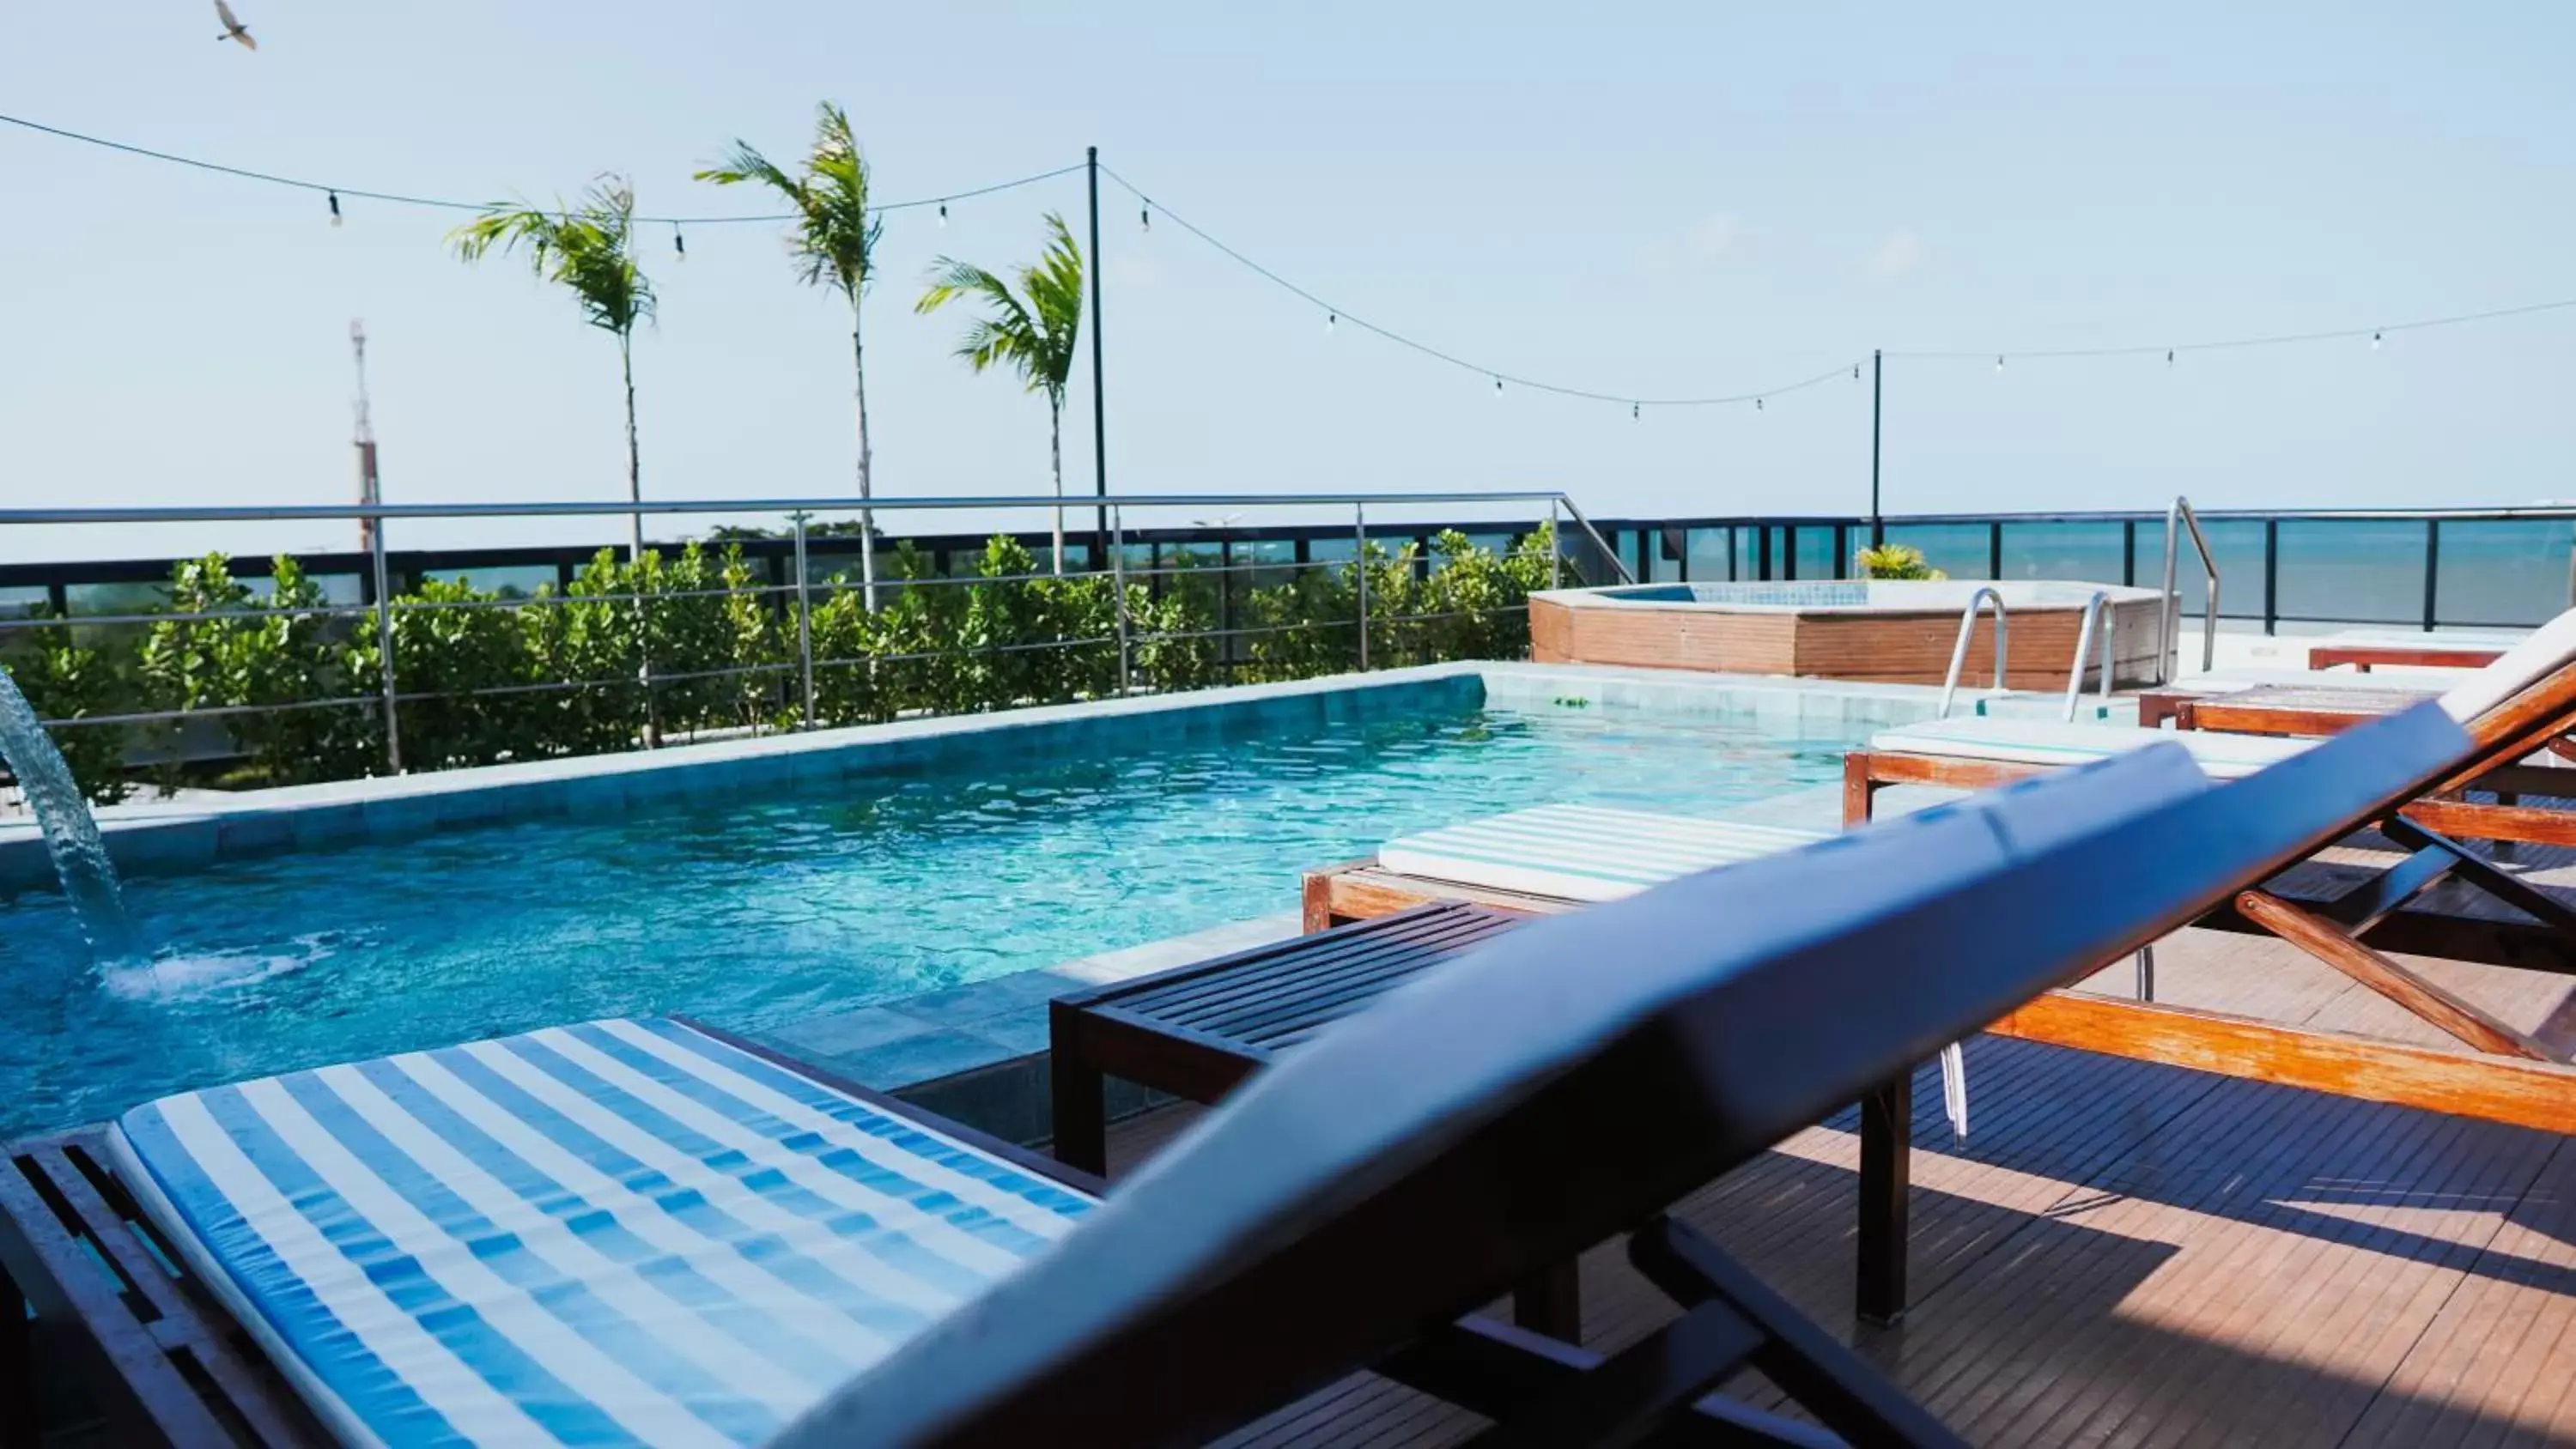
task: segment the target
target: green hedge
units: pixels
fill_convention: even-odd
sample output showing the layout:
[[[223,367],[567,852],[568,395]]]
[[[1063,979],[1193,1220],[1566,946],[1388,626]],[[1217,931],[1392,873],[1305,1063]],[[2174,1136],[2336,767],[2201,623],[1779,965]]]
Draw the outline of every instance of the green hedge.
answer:
[[[394,600],[392,641],[403,764],[416,771],[626,749],[712,731],[795,727],[802,719],[796,595],[757,574],[736,545],[690,545],[630,562],[602,549],[565,588],[510,601],[465,582],[429,581]],[[154,623],[124,660],[75,644],[68,627],[21,631],[5,663],[40,713],[54,720],[151,711],[216,711],[245,762],[225,784],[294,784],[383,771],[381,644],[372,617],[329,612],[322,590],[290,557],[273,560],[273,590],[261,599],[215,554],[174,565],[169,594],[172,619]],[[1366,570],[1371,666],[1520,655],[1527,647],[1525,596],[1548,583],[1554,541],[1543,532],[1498,555],[1451,531],[1434,540],[1429,558],[1371,547],[1362,563],[1300,567],[1286,583],[1234,590],[1231,618],[1219,607],[1229,576],[1180,572],[1125,584],[1133,683],[1155,691],[1298,678],[1358,668],[1358,575]],[[1118,588],[1108,576],[1044,577],[1022,544],[995,536],[969,580],[933,582],[928,556],[901,544],[871,614],[845,576],[814,592],[810,624],[818,724],[841,725],[1102,697],[1118,688]],[[84,786],[102,802],[127,794],[129,756],[171,761],[150,767],[174,784],[180,776],[177,726],[65,726],[55,736]],[[1220,621],[1247,632],[1227,668]]]

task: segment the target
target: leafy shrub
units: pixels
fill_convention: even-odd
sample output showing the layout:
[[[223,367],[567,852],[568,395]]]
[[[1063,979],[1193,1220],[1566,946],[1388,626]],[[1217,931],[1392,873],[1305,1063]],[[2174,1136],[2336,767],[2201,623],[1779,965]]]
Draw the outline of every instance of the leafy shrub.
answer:
[[[1372,544],[1360,560],[1301,568],[1266,588],[1187,564],[1149,580],[1042,574],[1027,546],[997,535],[959,578],[935,578],[930,556],[901,543],[883,573],[878,611],[841,575],[809,596],[817,722],[839,725],[1109,696],[1119,688],[1119,613],[1126,612],[1131,682],[1156,691],[1313,676],[1357,667],[1361,578],[1366,578],[1369,662],[1377,668],[1450,658],[1511,657],[1526,650],[1526,597],[1549,583],[1555,543],[1544,531],[1499,554],[1448,531],[1421,548]],[[796,599],[771,591],[738,546],[691,546],[629,562],[603,548],[559,591],[549,586],[512,609],[468,580],[427,582],[394,600],[392,627],[403,763],[414,770],[629,749],[646,737],[797,723],[803,714]],[[374,620],[328,613],[324,593],[290,558],[273,561],[274,591],[263,603],[218,554],[174,565],[169,593],[177,616],[152,625],[122,680],[101,656],[57,642],[20,669],[53,715],[334,703],[221,716],[260,780],[276,783],[343,777],[382,768],[381,659]],[[93,788],[122,789],[123,730],[63,731],[67,750],[88,750]],[[1218,639],[1221,620],[1246,634]]]
[[[401,752],[406,771],[492,764],[544,752],[545,732],[533,724],[530,686],[540,683],[519,612],[476,606],[497,602],[499,594],[474,588],[469,580],[427,580],[415,591],[397,598],[391,619]],[[380,678],[381,656],[375,634],[371,631],[349,650],[349,668],[358,678]]]
[[[1865,579],[1920,581],[1939,581],[1948,578],[1944,571],[1930,567],[1920,549],[1904,544],[1884,543],[1875,547],[1864,546],[1856,552],[1855,559]]]
[[[104,656],[71,643],[68,627],[10,631],[14,637],[7,659],[1,662],[40,719],[71,720],[128,712],[131,685],[114,677]],[[127,797],[133,787],[124,765],[130,731],[115,725],[58,726],[49,732],[77,783],[95,804],[115,804]]]

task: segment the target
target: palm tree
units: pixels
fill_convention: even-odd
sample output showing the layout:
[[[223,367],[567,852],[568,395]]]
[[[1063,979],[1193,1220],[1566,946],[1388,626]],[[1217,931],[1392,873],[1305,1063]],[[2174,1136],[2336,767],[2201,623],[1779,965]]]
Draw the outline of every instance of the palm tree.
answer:
[[[1063,573],[1064,531],[1061,419],[1067,386],[1074,365],[1084,291],[1084,260],[1062,216],[1051,211],[1045,218],[1051,239],[1038,262],[1017,271],[1018,292],[1003,278],[983,268],[942,256],[934,262],[927,289],[916,304],[916,312],[927,315],[962,297],[980,302],[984,313],[967,332],[955,352],[976,373],[1005,364],[1018,374],[1028,392],[1043,392],[1049,405],[1051,461],[1056,506],[1053,529],[1053,572]]]
[[[827,101],[818,106],[815,136],[800,173],[792,176],[740,139],[723,164],[695,173],[696,179],[722,185],[758,182],[776,192],[796,214],[788,246],[802,282],[841,290],[851,309],[857,417],[857,480],[860,499],[871,498],[871,451],[868,433],[861,303],[873,274],[873,252],[883,221],[869,209],[870,169],[854,138],[845,112]],[[871,511],[863,508],[859,519],[864,603],[872,612],[877,606],[875,547]]]
[[[631,344],[635,326],[655,316],[655,293],[635,258],[633,246],[634,194],[630,183],[611,174],[596,181],[576,207],[545,210],[523,205],[496,204],[449,235],[458,258],[476,263],[496,248],[505,254],[525,249],[537,276],[570,289],[588,324],[613,333],[618,340],[624,384],[631,501],[640,505],[640,463]],[[632,554],[639,562],[643,545],[641,508],[632,517]]]

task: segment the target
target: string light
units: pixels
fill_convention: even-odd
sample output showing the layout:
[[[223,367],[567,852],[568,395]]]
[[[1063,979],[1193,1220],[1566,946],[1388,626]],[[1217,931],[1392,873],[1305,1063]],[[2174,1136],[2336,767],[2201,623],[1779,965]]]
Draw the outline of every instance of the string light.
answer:
[[[684,237],[676,221],[673,225],[673,241],[676,258],[684,262],[687,258]]]
[[[1328,311],[1324,330],[1328,336],[1334,332],[1337,321],[1337,314]]]
[[[2479,311],[2407,320],[2370,327],[2240,337],[2160,347],[2131,345],[2025,351],[2025,357],[2086,358],[2164,354],[2170,367],[2182,351],[2234,349],[2353,339],[2366,335],[2374,352],[2384,349],[2385,331],[2409,331],[2576,309],[2576,296]],[[2,113],[0,124],[143,158],[272,185],[324,193],[334,228],[344,224],[339,187],[293,177],[231,166],[64,129]],[[1641,400],[1501,373],[1356,316],[1353,325],[1434,360],[1465,369],[1489,372],[1499,393],[1505,379],[1544,394],[1611,403],[1631,401],[1632,416],[1642,416]],[[877,213],[931,206],[941,227],[947,227],[949,202],[1021,188],[1083,171],[1078,163],[988,186],[872,206]],[[1341,311],[1165,208],[1167,218],[1239,264],[1327,312],[1327,331],[1335,330]],[[1844,369],[1838,368],[1757,394],[1657,398],[1657,406],[1714,406],[1753,401],[1758,412],[1765,409],[1767,396],[1788,394],[1819,384]],[[715,224],[793,222],[802,218],[794,213],[681,216],[637,215],[636,222],[673,224],[675,255],[686,258],[680,222]],[[476,214],[490,213],[493,203],[349,188],[350,198]],[[1917,359],[1992,357],[2001,372],[2007,355],[1980,351],[1890,350],[1884,356]],[[1139,199],[1141,227],[1150,232],[1153,203],[1139,188],[1107,166],[1098,169]],[[1859,366],[1849,367],[1857,381]]]
[[[1854,380],[1859,380],[1861,373],[1859,365],[1856,363],[1852,365],[1851,376]]]
[[[1503,383],[1501,377],[1497,376],[1494,379],[1494,394],[1499,399],[1503,392]]]
[[[1641,419],[1641,405],[1632,402],[1632,420],[1636,420]]]
[[[0,114],[0,123],[103,149],[266,184],[395,204],[479,214],[493,211],[493,203],[333,186],[308,180],[218,163],[56,127],[12,115]],[[1008,191],[1082,172],[1084,165],[1077,163],[984,186],[931,196],[871,204],[870,211],[886,212],[936,206],[944,212],[947,203]],[[657,224],[682,221],[694,224],[776,223],[802,221],[801,212],[683,216],[637,215],[634,221]]]

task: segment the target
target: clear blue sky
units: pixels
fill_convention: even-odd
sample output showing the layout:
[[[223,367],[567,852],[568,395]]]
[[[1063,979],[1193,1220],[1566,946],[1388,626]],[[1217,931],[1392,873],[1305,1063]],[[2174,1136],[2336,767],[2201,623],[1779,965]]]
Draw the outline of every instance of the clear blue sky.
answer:
[[[822,97],[848,105],[889,199],[957,189],[1078,160],[1084,146],[1212,231],[1350,309],[1504,370],[1649,397],[1775,386],[1881,347],[1983,351],[2195,340],[2355,325],[2573,296],[2576,9],[2554,5],[1983,6],[1418,4],[990,6],[237,2],[262,49],[218,45],[206,0],[137,3],[14,7],[0,47],[0,111],[205,157],[346,184],[474,198],[571,192],[604,168],[632,173],[646,211],[749,210],[755,198],[686,179],[736,135],[792,155]],[[356,202],[335,232],[319,199],[0,130],[0,502],[338,501],[350,494],[348,320],[367,320],[388,494],[407,501],[619,496],[623,483],[614,346],[516,268],[460,266],[440,245],[451,216]],[[1752,410],[1649,413],[1506,392],[1323,319],[1112,192],[1106,221],[1112,477],[1130,491],[1566,486],[1600,513],[1860,510],[1867,487],[1867,384],[1841,381]],[[2088,363],[1890,362],[1886,458],[1890,510],[2152,506],[2182,487],[2208,506],[2515,503],[2576,494],[2576,312],[2366,342]],[[638,345],[647,492],[707,497],[846,492],[852,455],[844,317],[827,297],[794,286],[771,227],[694,228],[685,265],[650,237],[663,319]],[[1082,207],[1077,179],[889,221],[870,316],[879,490],[900,495],[1044,490],[1043,405],[947,358],[957,321],[910,315],[920,273],[939,250],[1001,265],[1034,250],[1043,209]],[[1071,487],[1090,487],[1087,382],[1072,399]],[[58,535],[0,540],[0,558],[106,547]],[[150,542],[247,541],[200,531]]]

